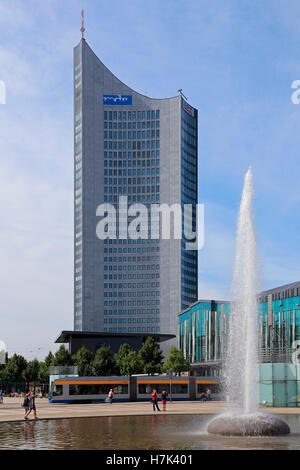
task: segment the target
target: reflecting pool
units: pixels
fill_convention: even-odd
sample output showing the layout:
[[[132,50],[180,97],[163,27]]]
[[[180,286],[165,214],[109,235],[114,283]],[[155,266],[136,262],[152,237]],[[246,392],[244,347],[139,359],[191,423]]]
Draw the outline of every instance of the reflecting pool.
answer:
[[[0,449],[31,449],[94,450],[98,449],[127,450],[154,449],[183,450],[245,449],[280,450],[300,450],[300,415],[277,415],[288,423],[291,429],[291,434],[287,436],[275,437],[222,437],[206,433],[206,426],[213,415],[159,415],[152,416],[137,416],[65,419],[42,420],[23,422],[1,423],[0,434]]]

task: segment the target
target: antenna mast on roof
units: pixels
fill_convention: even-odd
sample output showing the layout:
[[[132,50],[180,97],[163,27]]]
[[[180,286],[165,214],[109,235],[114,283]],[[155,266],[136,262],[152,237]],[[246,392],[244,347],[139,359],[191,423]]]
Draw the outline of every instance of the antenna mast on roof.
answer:
[[[182,97],[187,101],[188,101],[188,98],[183,94],[183,90],[182,89],[178,89],[177,92],[179,92]]]
[[[82,25],[80,30],[82,34],[82,39],[84,39],[84,34],[85,30],[84,25],[84,12],[83,8],[81,13],[82,19]]]

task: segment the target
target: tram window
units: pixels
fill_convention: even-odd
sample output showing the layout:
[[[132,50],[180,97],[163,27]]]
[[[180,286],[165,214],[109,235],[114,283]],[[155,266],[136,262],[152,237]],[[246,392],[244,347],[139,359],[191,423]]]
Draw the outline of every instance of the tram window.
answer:
[[[188,392],[188,384],[172,384],[172,393],[177,394],[187,394]]]
[[[197,384],[197,392],[198,394],[205,393],[207,389],[210,389],[212,394],[219,393],[219,386],[218,384],[208,383],[206,384]]]
[[[112,388],[114,394],[128,394],[128,384],[80,384],[78,385],[70,385],[69,391],[70,395],[107,395]]]
[[[162,394],[160,393],[165,389],[167,392],[168,393],[170,392],[170,388],[169,384],[161,384],[157,383],[155,384],[139,384],[138,387],[139,394],[151,394],[154,389],[156,390],[158,394]]]
[[[61,385],[55,385],[54,387],[53,396],[58,396],[63,394],[63,386]]]
[[[138,387],[139,394],[151,394],[154,388],[156,390],[159,396],[161,394],[163,390],[166,390],[169,395],[170,393],[170,384],[165,384],[158,383],[154,384],[139,384]],[[187,394],[188,392],[188,384],[176,384],[172,383],[172,393],[177,394]]]

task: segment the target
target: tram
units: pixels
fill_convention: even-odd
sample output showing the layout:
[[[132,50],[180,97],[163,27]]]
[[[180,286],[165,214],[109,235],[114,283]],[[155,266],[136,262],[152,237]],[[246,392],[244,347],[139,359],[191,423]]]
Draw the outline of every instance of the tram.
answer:
[[[182,400],[201,400],[208,389],[211,391],[211,400],[220,400],[220,377],[199,377],[175,376],[171,378],[165,375],[157,376],[144,376],[80,377],[69,377],[59,378],[54,381],[49,399],[50,403],[103,403],[111,388],[114,394],[113,402],[146,401],[150,401],[153,389],[156,389],[159,397],[164,389],[167,391],[169,400],[175,401]]]

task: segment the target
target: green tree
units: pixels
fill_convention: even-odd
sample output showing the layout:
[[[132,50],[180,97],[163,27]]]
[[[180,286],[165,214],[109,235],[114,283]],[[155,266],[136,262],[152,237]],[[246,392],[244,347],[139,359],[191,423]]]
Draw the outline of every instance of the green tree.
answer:
[[[120,370],[121,375],[125,375],[123,369],[123,363],[130,351],[132,351],[131,347],[126,343],[123,344],[122,343],[118,351],[114,356],[115,360],[117,366]]]
[[[28,382],[33,383],[34,386],[34,388],[37,383],[39,379],[39,375],[40,367],[39,361],[36,359],[31,360],[33,361],[28,362],[27,366],[24,372],[24,376],[27,383]]]
[[[48,354],[45,358],[44,361],[39,362],[39,369],[38,380],[40,384],[47,385],[48,387],[50,375],[50,366],[53,365],[54,360],[54,356],[52,352],[50,350]]]
[[[189,370],[190,365],[188,361],[184,358],[183,352],[174,346],[170,348],[170,351],[167,359],[163,366],[163,371],[167,372],[167,369],[173,369],[174,372],[180,374],[181,372]]]
[[[142,373],[143,369],[142,363],[139,355],[136,351],[132,350],[128,354],[124,360],[123,367],[123,371],[122,376],[123,374],[129,376],[133,374],[135,374]]]
[[[69,366],[73,365],[73,362],[71,354],[69,353],[63,345],[62,344],[58,350],[57,350],[55,354],[51,365],[56,366]]]
[[[139,357],[141,361],[141,365],[144,373],[148,374],[153,374],[161,371],[162,362],[163,358],[162,353],[156,341],[151,337],[147,337],[147,338],[142,347],[139,351]]]
[[[10,358],[8,359],[7,363],[2,371],[2,379],[11,381],[16,382],[21,382],[25,380],[25,371],[27,366],[27,362],[25,358],[24,357],[20,355],[15,354]]]
[[[50,368],[49,364],[48,366],[45,360],[44,362],[39,362],[39,373],[38,378],[40,383],[43,384],[49,384]]]
[[[96,352],[94,359],[92,363],[92,374],[96,376],[106,376],[118,374],[119,372],[118,368],[113,355],[109,347],[102,345]]]
[[[49,366],[53,365],[54,357],[53,353],[50,350],[48,354],[45,358],[44,361],[44,363],[47,365],[45,366],[51,367]]]
[[[115,356],[116,363],[121,373],[119,374],[129,376],[133,374],[142,373],[143,370],[141,360],[139,355],[136,351],[132,350],[128,344],[126,342],[120,346],[118,353],[117,352]]]
[[[0,364],[0,379],[3,379],[3,374],[6,367],[6,364]]]
[[[78,366],[78,372],[80,376],[88,376],[92,375],[92,366],[93,356],[92,352],[83,346],[82,347],[82,348],[78,350],[76,354],[72,356],[73,362],[74,364]]]

